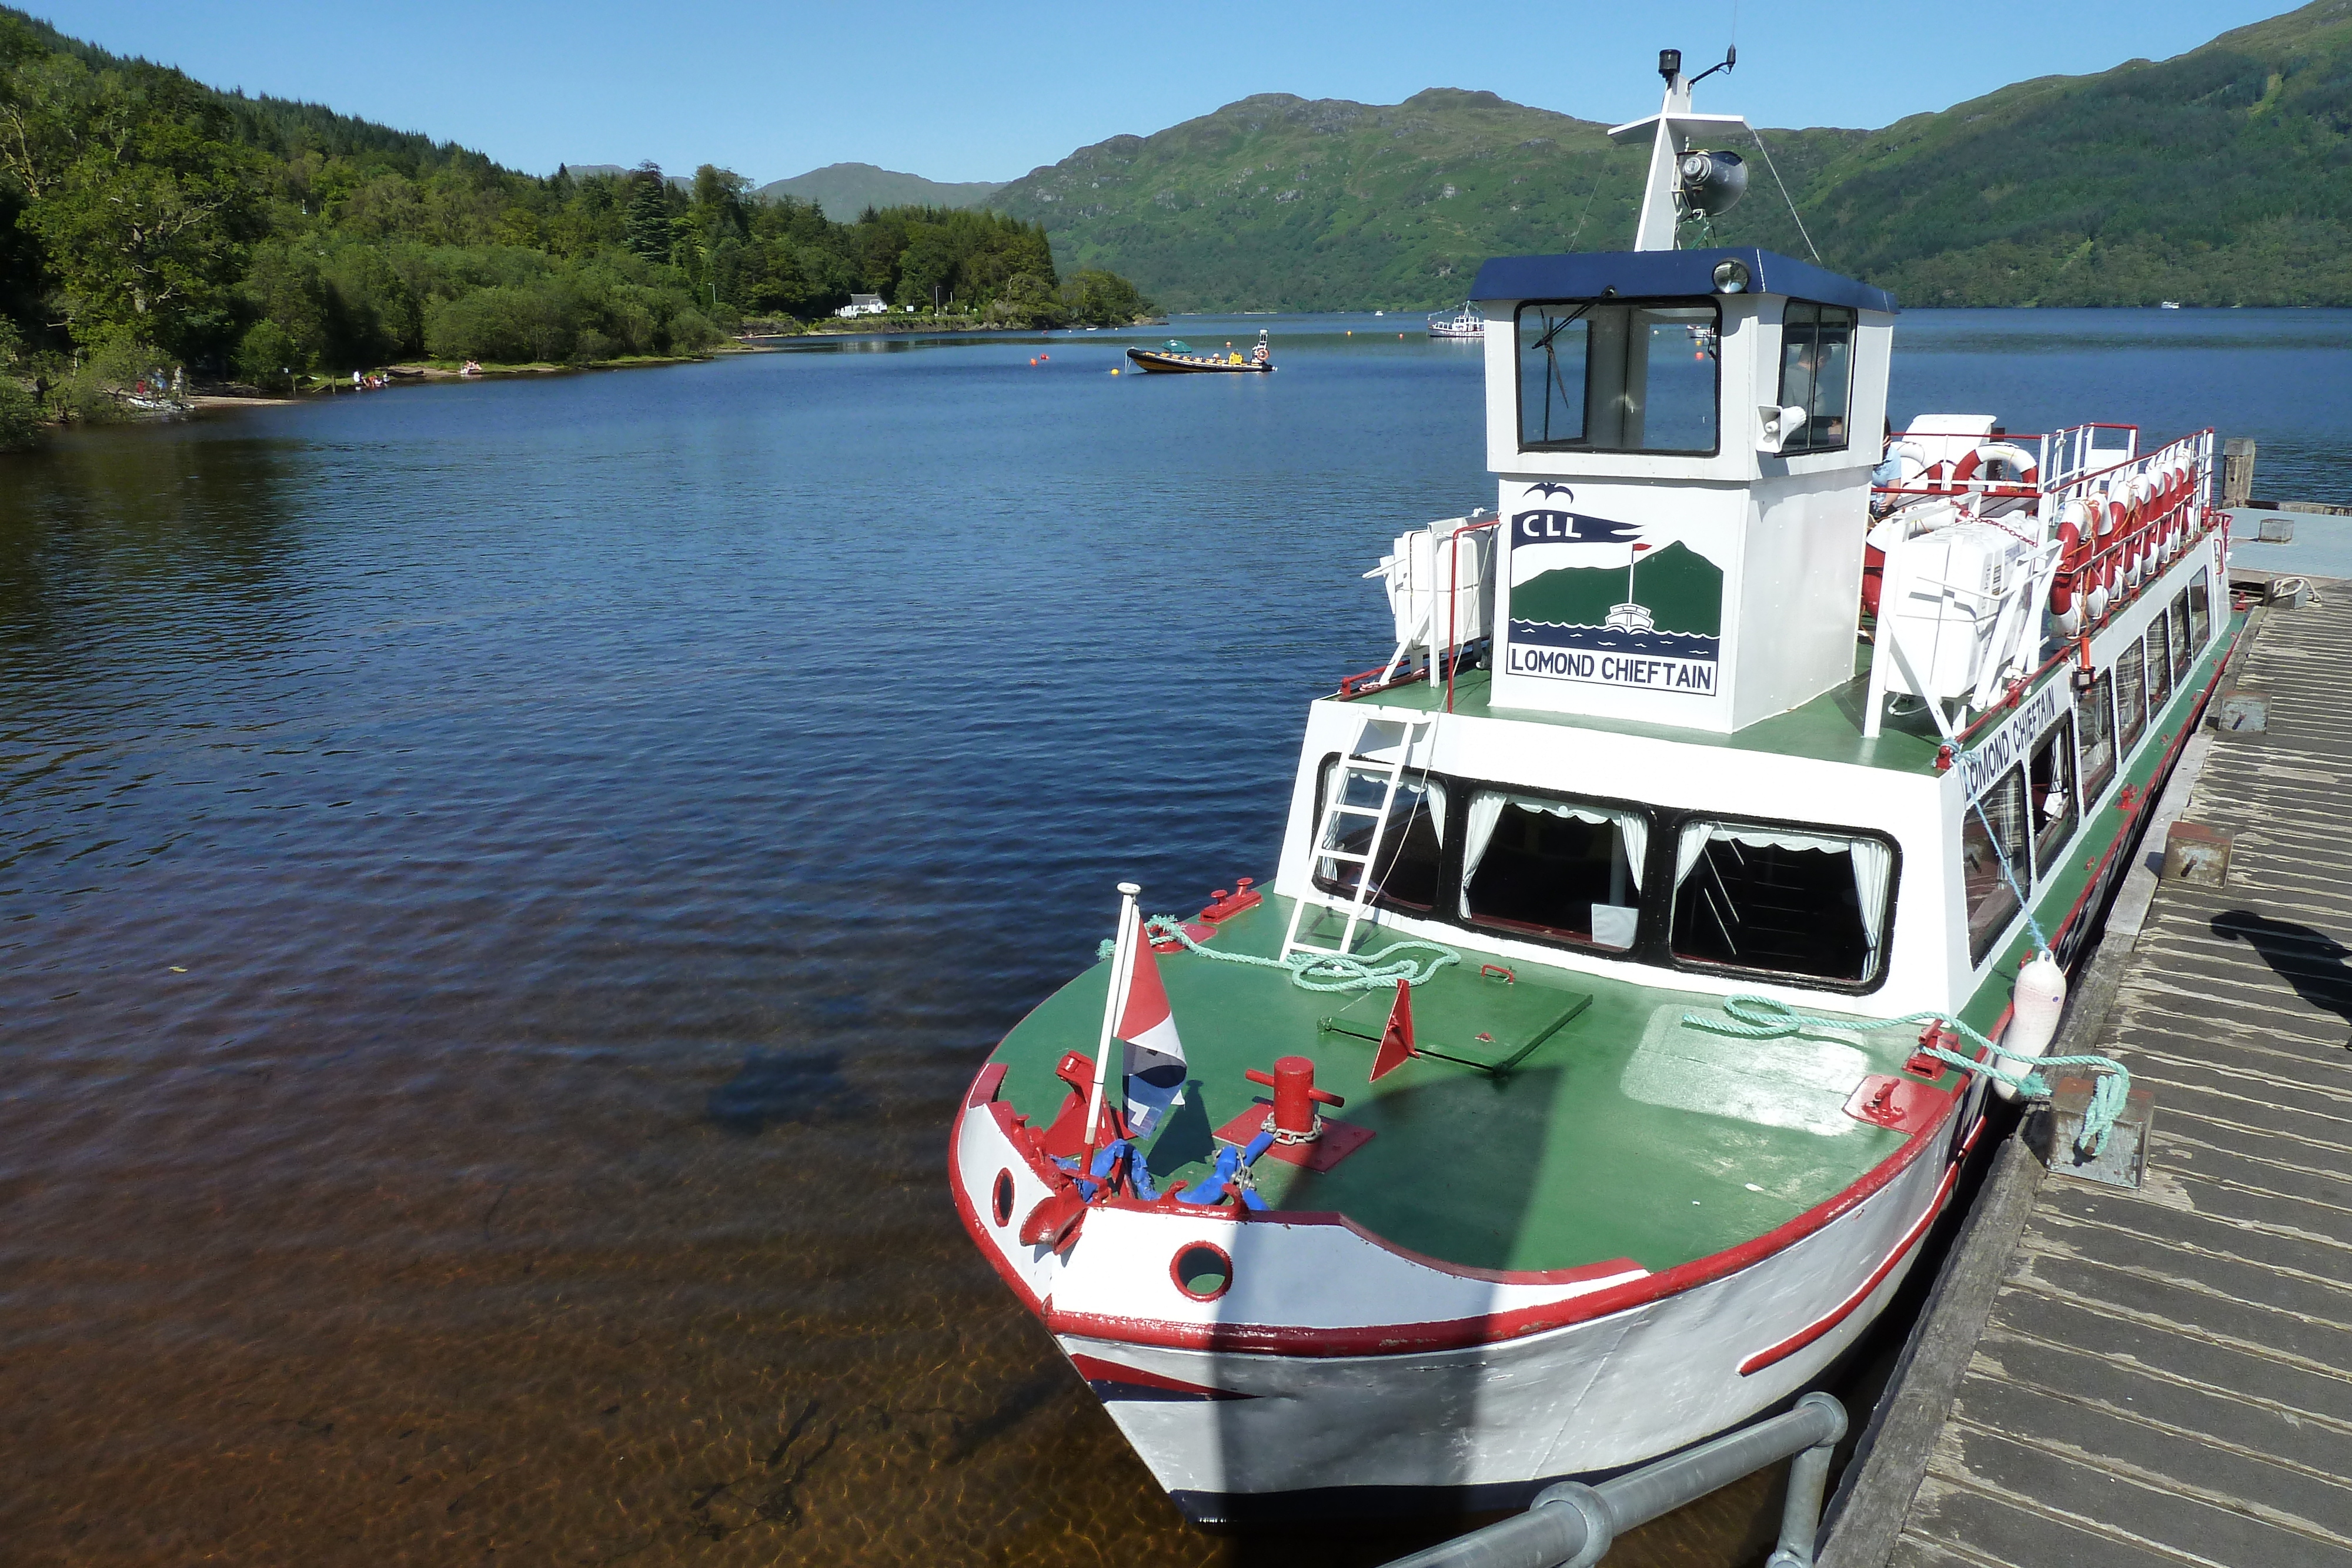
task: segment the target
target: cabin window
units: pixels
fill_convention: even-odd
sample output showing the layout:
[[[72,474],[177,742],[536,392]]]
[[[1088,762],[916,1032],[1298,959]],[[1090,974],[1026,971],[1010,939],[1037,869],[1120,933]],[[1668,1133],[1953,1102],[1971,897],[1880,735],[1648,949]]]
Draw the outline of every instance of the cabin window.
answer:
[[[1386,830],[1371,862],[1374,903],[1426,912],[1436,904],[1446,804],[1444,786],[1436,779],[1410,773],[1399,779]],[[1314,865],[1312,878],[1319,889],[1352,898],[1365,866],[1363,861],[1333,858],[1321,852],[1336,851],[1358,856],[1370,852],[1372,830],[1386,785],[1386,772],[1334,758],[1325,766],[1318,818],[1320,821],[1336,782],[1344,788],[1347,810],[1329,824]]]
[[[1862,985],[1876,977],[1886,936],[1893,863],[1892,845],[1877,838],[1704,820],[1685,823],[1677,839],[1670,940],[1676,959]]]
[[[1782,455],[1837,450],[1846,447],[1855,313],[1852,308],[1791,300],[1787,306],[1782,326],[1780,404],[1805,409],[1806,421],[1780,443]]]
[[[2200,653],[2210,640],[2209,572],[2200,570],[2187,591],[2191,645]]]
[[[1521,449],[1708,455],[1717,451],[1718,309],[1712,302],[1642,304],[1609,300],[1525,304],[1517,315]]]
[[[2021,768],[2013,768],[1964,810],[1962,839],[1963,888],[1967,909],[1971,966],[1981,965],[2021,907],[2018,894],[2010,879],[2031,874],[2026,860],[2027,819],[2025,781]],[[2004,875],[2003,856],[2010,871]]]
[[[2102,673],[2089,690],[2078,694],[2076,706],[2079,766],[2078,789],[2081,803],[2096,800],[2114,775],[2117,760],[2114,713],[2114,674]]]
[[[2172,688],[2171,670],[2166,619],[2160,613],[2148,626],[2145,635],[2145,666],[2147,701],[2151,722],[2168,696]]]
[[[2135,745],[2145,727],[2147,715],[2145,658],[2142,645],[2136,641],[2117,660],[2114,672],[2119,744],[2126,751]]]
[[[2194,663],[2195,648],[2190,639],[2189,594],[2185,589],[2175,600],[2168,612],[2168,620],[2172,647],[2172,672],[2176,682],[2186,680]]]
[[[1623,951],[1634,946],[1649,821],[1641,811],[1485,789],[1470,797],[1466,816],[1461,895],[1461,916],[1471,924]]]
[[[2048,729],[2029,757],[2027,782],[2029,811],[2033,833],[2036,866],[2045,877],[2053,872],[2067,841],[2072,837],[2079,819],[2072,718],[2063,716]]]

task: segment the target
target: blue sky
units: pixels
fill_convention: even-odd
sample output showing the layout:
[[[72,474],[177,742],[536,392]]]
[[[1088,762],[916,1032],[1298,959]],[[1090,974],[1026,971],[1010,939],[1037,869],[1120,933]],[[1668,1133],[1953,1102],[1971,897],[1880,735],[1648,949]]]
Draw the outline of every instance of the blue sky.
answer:
[[[1600,120],[1628,120],[1655,110],[1657,48],[1678,46],[1689,61],[1718,57],[1734,27],[1734,0],[1561,1],[1442,5],[1380,0],[1186,4],[812,6],[711,0],[680,10],[599,0],[410,0],[409,4],[213,0],[168,6],[143,0],[14,0],[68,33],[182,68],[212,84],[302,99],[477,148],[524,171],[551,173],[558,162],[657,162],[676,172],[713,161],[763,182],[838,161],[864,161],[944,180],[1008,179],[1118,132],[1148,134],[1256,91],[1392,103],[1431,85],[1490,89],[1516,100]],[[2261,0],[1981,0],[1965,8],[1882,0],[1738,0],[1738,68],[1700,89],[1700,108],[1744,113],[1759,125],[1878,126],[2033,76],[2097,72],[2136,57],[2164,58],[2285,7]]]

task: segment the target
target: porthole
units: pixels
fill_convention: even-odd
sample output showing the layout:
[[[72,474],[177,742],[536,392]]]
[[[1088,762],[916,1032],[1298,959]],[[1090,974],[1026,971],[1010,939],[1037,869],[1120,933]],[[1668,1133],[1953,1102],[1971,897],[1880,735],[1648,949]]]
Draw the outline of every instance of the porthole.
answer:
[[[1188,1298],[1200,1301],[1214,1301],[1226,1292],[1232,1283],[1233,1270],[1230,1256],[1222,1249],[1205,1242],[1197,1242],[1181,1249],[1171,1261],[1171,1277],[1178,1289]]]
[[[998,1172],[993,1184],[992,1206],[995,1225],[1001,1228],[1008,1225],[1011,1219],[1014,1197],[1014,1186],[1012,1175],[1008,1169]]]

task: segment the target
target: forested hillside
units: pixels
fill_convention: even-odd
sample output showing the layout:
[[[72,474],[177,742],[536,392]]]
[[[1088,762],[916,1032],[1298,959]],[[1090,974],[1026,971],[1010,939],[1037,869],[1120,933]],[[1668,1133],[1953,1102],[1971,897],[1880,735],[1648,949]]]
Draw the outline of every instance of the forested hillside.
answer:
[[[1009,324],[1129,319],[1141,305],[1121,278],[1060,278],[1040,227],[995,212],[892,209],[841,223],[804,201],[753,201],[747,180],[709,165],[676,183],[650,166],[619,174],[538,178],[501,168],[477,153],[307,105],[218,92],[170,69],[105,55],[13,11],[0,10],[0,438],[24,431],[38,396],[48,412],[102,413],[116,384],[167,364],[265,386],[418,356],[584,364],[706,350],[741,316],[830,312],[856,290],[929,308],[935,299]]]
[[[1327,308],[1459,301],[1481,261],[1493,255],[1570,248],[1605,249],[1629,243],[1647,148],[1610,144],[1601,124],[1508,102],[1489,92],[1432,89],[1393,107],[1261,94],[1150,137],[1114,137],[1006,186],[990,205],[1045,224],[1066,261],[1118,269],[1171,308]],[[1758,243],[1801,252],[1801,241],[1777,193],[1737,207],[1718,232],[1727,243]],[[1860,139],[1859,131],[1773,132],[1771,150],[1783,176],[1795,182]]]
[[[1867,137],[1826,168],[1801,203],[1830,263],[1888,286],[1914,304],[2151,305],[2162,298],[2207,304],[2352,304],[2352,181],[2345,174],[2352,113],[2352,0],[2326,0],[2222,36],[2199,49],[2158,64],[2138,59],[2098,76],[2026,80],[1940,114],[1916,116]]]
[[[2324,0],[2160,63],[2138,60],[2092,77],[2040,78],[1875,131],[1766,129],[1762,137],[1823,260],[1921,304],[2352,304],[2352,182],[2343,174],[2352,121],[2352,0]],[[1646,148],[1610,146],[1598,124],[1507,102],[1488,93],[1433,89],[1393,107],[1261,95],[1149,137],[1114,137],[1012,183],[991,204],[1045,224],[1065,259],[1122,270],[1175,308],[1438,305],[1459,299],[1485,256],[1629,244]],[[1808,251],[1754,143],[1732,145],[1751,162],[1749,196],[1717,226],[1718,240]],[[1737,72],[1702,89],[1703,109],[1738,106]]]

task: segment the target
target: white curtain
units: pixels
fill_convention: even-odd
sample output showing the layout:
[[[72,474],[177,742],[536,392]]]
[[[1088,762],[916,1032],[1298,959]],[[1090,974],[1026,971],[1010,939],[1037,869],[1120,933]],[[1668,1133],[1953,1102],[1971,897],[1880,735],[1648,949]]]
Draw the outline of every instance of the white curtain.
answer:
[[[1421,781],[1423,798],[1433,830],[1441,842],[1444,837],[1446,801],[1444,786],[1437,779],[1425,777]]]
[[[1624,856],[1630,863],[1633,887],[1639,890],[1643,852],[1646,846],[1647,820],[1637,813],[1622,813],[1597,808],[1482,790],[1471,798],[1468,819],[1468,834],[1462,875],[1461,908],[1465,916],[1470,915],[1469,890],[1505,806],[1596,826],[1614,826],[1618,831]]]
[[[1733,842],[1749,847],[1842,853],[1850,858],[1861,916],[1872,951],[1877,951],[1886,906],[1892,862],[1892,849],[1874,839],[1821,835],[1790,831],[1736,826],[1714,821],[1695,821],[1685,826],[1677,848],[1676,887],[1685,880],[1710,841]]]
[[[1678,889],[1686,879],[1704,852],[1715,826],[1706,822],[1690,822],[1683,828],[1677,848],[1675,886]]]
[[[1888,846],[1874,839],[1858,838],[1843,841],[1851,857],[1861,915],[1871,951],[1874,954],[1879,947],[1888,893],[1893,852]]]
[[[1648,820],[1639,813],[1630,812],[1613,816],[1621,836],[1623,858],[1633,889],[1639,893],[1646,854]]]
[[[1493,792],[1480,792],[1472,797],[1467,818],[1467,837],[1462,877],[1462,909],[1465,916],[1469,914],[1468,891],[1493,835],[1507,797]]]

